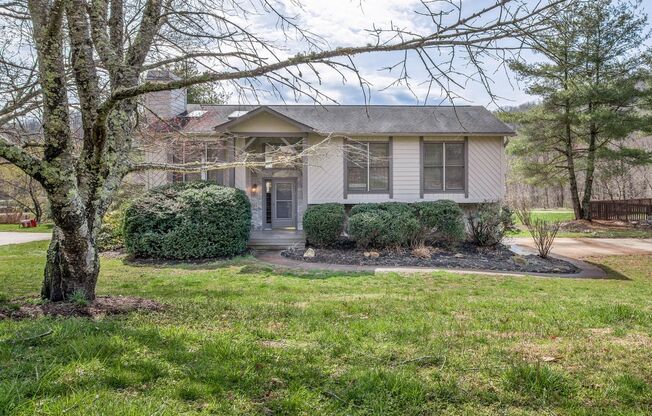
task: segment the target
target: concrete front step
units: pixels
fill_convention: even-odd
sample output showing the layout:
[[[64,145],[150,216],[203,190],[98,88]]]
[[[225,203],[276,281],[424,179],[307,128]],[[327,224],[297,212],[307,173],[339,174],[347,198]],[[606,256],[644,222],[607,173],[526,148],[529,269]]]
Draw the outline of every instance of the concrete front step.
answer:
[[[283,250],[291,247],[295,247],[299,249],[305,248],[305,237],[302,231],[286,230],[272,230],[268,231],[260,231],[252,232],[249,243],[249,247],[260,250]]]

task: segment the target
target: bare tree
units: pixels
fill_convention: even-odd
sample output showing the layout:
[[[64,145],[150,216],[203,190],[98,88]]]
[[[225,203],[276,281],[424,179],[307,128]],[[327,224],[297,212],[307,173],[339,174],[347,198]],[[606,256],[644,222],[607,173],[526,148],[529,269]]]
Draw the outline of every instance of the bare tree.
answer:
[[[532,218],[532,214],[529,203],[522,203],[515,208],[515,213],[520,221],[527,229],[530,233],[536,248],[541,258],[547,258],[552,247],[561,225],[561,223],[557,221],[550,221],[539,218]]]
[[[16,129],[24,116],[39,117],[42,124],[42,158],[25,150],[25,142],[0,133],[0,155],[40,183],[47,193],[55,226],[47,257],[42,296],[52,301],[66,300],[75,291],[93,300],[99,269],[96,241],[102,218],[123,177],[135,166],[132,154],[134,130],[138,124],[138,98],[147,93],[182,88],[209,82],[226,84],[255,96],[262,88],[282,96],[308,97],[319,103],[330,99],[318,89],[323,71],[332,71],[355,80],[367,95],[370,87],[356,65],[356,58],[365,53],[402,52],[402,58],[387,68],[396,74],[396,81],[410,87],[407,62],[415,61],[428,72],[430,85],[453,97],[454,88],[463,88],[466,81],[477,79],[490,89],[491,80],[482,67],[483,60],[503,55],[520,47],[518,39],[525,33],[532,35],[544,26],[552,5],[563,1],[552,0],[529,7],[525,0],[499,0],[482,9],[466,10],[468,3],[456,0],[423,1],[413,17],[423,22],[424,34],[397,27],[375,27],[371,21],[367,44],[332,47],[323,38],[300,26],[300,21],[285,15],[282,1],[254,0],[247,2],[232,0],[5,0],[0,3],[0,13],[5,39],[0,47],[0,130]],[[170,82],[147,82],[144,77],[145,71],[187,61],[195,62],[202,73]],[[293,41],[284,44],[267,40],[266,33],[257,33],[246,21],[262,14],[277,20],[276,29]],[[195,166],[165,166],[174,169],[199,169]],[[287,51],[287,45],[298,45],[300,50]],[[79,115],[79,129],[72,120]]]

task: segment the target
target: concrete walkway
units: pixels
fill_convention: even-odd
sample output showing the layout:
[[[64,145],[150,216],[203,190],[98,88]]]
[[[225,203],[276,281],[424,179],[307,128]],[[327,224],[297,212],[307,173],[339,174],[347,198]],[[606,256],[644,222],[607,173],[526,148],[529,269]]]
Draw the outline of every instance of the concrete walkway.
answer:
[[[41,233],[19,232],[0,232],[0,245],[6,245],[23,243],[36,241],[51,240],[51,233]]]
[[[632,255],[652,255],[652,239],[620,238],[557,238],[553,245],[552,252],[554,255],[580,259],[590,257]],[[534,244],[531,238],[512,238],[507,241],[513,245],[531,250],[535,250]]]
[[[602,279],[608,277],[605,271],[594,265],[579,260],[558,256],[561,258],[573,264],[580,269],[579,273],[571,274],[536,273],[509,271],[454,269],[419,267],[384,267],[319,263],[311,263],[291,259],[281,256],[280,251],[273,251],[259,251],[255,253],[255,257],[261,261],[271,264],[284,267],[291,269],[353,272],[370,272],[375,274],[390,273],[402,273],[406,274],[421,273],[444,272],[462,274],[476,274],[499,276],[531,276],[548,277],[571,278],[581,278]]]

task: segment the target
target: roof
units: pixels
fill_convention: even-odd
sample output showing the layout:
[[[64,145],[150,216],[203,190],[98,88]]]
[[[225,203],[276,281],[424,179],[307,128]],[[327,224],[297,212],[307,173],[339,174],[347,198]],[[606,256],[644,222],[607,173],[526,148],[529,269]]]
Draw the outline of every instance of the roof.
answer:
[[[207,111],[200,117],[188,117],[180,116],[173,120],[166,122],[167,127],[157,131],[171,131],[175,128],[180,129],[185,133],[212,133],[216,130],[225,130],[243,120],[251,118],[251,114],[244,114],[237,118],[228,118],[236,111],[247,111],[251,113],[265,112],[291,120],[297,125],[305,126],[306,130],[324,133],[332,133],[358,135],[475,135],[513,135],[514,131],[485,108],[481,106],[444,106],[332,105],[323,106],[307,105],[270,105],[266,106],[252,105],[188,105],[194,110]]]

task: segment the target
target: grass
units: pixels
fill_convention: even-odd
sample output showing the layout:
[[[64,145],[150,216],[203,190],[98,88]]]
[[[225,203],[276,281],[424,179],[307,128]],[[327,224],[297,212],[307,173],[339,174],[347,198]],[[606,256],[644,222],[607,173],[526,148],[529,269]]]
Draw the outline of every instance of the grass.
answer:
[[[541,209],[543,210],[531,210],[531,216],[532,220],[539,219],[550,221],[570,221],[574,219],[574,214],[572,210],[562,209],[551,209],[547,210]],[[517,225],[522,225],[517,216],[514,214],[514,220]]]
[[[53,224],[40,224],[36,227],[32,227],[26,228],[22,227],[18,224],[0,224],[0,232],[34,232],[38,233],[51,232],[53,228]]]
[[[414,275],[339,274],[331,272],[291,273],[273,269],[249,257],[207,264],[162,266],[126,265],[115,259],[103,259],[99,294],[132,295],[156,299],[169,305],[165,311],[91,320],[82,318],[0,321],[0,414],[134,415],[215,414],[338,414],[342,415],[503,414],[644,415],[652,411],[652,257],[635,256],[594,259],[621,280],[585,280],[467,275],[441,273]],[[0,302],[38,293],[47,242],[0,247]],[[50,336],[35,338],[51,329]]]

